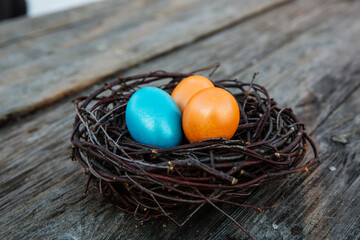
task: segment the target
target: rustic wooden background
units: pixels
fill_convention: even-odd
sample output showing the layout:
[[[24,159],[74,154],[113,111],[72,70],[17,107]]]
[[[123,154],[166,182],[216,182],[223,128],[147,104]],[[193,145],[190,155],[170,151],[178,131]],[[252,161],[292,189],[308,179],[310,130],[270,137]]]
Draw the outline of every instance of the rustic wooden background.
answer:
[[[360,53],[360,2],[348,0],[236,0],[216,1],[194,0],[120,0],[109,0],[83,7],[38,18],[7,21],[0,24],[0,239],[248,239],[236,226],[210,206],[203,207],[184,227],[179,228],[166,218],[155,219],[138,228],[134,226],[139,222],[130,215],[124,214],[102,200],[98,192],[83,193],[85,177],[79,164],[70,160],[70,136],[74,114],[71,98],[89,93],[95,87],[115,77],[161,69],[186,72],[218,62],[223,63],[213,78],[238,78],[247,82],[255,70],[260,72],[258,82],[269,88],[271,96],[282,106],[291,106],[307,126],[307,130],[318,144],[322,162],[311,172],[294,175],[284,181],[279,181],[259,190],[244,202],[262,206],[269,206],[276,203],[277,207],[261,214],[251,209],[221,205],[222,209],[238,221],[258,239],[360,239]]]

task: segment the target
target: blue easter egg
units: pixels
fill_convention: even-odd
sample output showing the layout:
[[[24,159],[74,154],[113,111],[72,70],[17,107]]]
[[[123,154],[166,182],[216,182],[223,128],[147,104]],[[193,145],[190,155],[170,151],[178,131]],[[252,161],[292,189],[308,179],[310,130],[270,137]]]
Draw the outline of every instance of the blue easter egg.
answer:
[[[180,111],[176,103],[170,95],[165,91],[155,87],[144,87],[134,93],[129,100],[126,109],[126,124],[132,138],[137,142],[149,145],[157,146],[161,148],[167,148],[176,146],[180,144],[182,140],[182,119]]]

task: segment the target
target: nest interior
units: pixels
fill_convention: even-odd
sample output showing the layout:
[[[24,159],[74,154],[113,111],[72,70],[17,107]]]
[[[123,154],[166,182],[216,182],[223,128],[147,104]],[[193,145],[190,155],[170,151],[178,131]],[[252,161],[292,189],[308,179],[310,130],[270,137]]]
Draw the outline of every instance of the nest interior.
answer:
[[[88,96],[74,99],[76,114],[71,140],[73,144],[72,157],[82,165],[88,177],[86,184],[86,190],[91,182],[105,199],[124,211],[146,219],[163,215],[167,216],[180,225],[184,224],[192,215],[207,202],[221,211],[216,204],[221,202],[245,207],[237,199],[248,196],[252,193],[253,189],[291,174],[306,171],[319,160],[315,144],[304,131],[304,126],[290,108],[279,108],[264,86],[252,83],[245,83],[235,79],[213,81],[214,85],[225,89],[232,93],[238,102],[241,116],[237,131],[231,140],[223,139],[211,139],[192,143],[186,142],[176,147],[163,149],[138,143],[132,139],[127,129],[125,119],[125,110],[129,99],[136,90],[148,85],[157,86],[170,94],[174,88],[182,79],[195,73],[182,74],[158,71],[121,78],[106,84]],[[181,224],[171,217],[172,212],[185,205],[191,206],[193,210]],[[311,146],[314,156],[304,159],[307,145]],[[253,206],[247,206],[259,210],[264,209]]]

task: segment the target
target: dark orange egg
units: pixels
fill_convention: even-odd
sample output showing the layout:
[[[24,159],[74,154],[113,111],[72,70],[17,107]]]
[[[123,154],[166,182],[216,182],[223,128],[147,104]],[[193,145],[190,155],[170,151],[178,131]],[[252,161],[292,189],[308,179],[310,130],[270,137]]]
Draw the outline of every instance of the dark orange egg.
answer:
[[[208,79],[202,76],[198,75],[195,75],[188,77],[181,81],[176,87],[173,91],[171,95],[177,104],[182,114],[184,110],[186,105],[192,96],[198,92],[199,91],[210,87],[214,87],[213,83]]]
[[[240,113],[237,101],[235,99],[229,92],[220,88],[215,87],[204,89],[198,92],[189,100],[183,113],[183,118],[182,120],[183,128],[186,138],[191,142],[200,141],[205,139],[222,137],[230,140],[237,130],[240,118]]]

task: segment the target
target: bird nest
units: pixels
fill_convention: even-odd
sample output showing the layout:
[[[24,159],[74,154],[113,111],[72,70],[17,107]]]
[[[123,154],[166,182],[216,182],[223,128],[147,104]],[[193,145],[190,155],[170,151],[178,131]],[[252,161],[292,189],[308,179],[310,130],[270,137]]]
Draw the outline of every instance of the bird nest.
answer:
[[[136,90],[150,85],[159,87],[170,94],[176,85],[184,78],[204,69],[188,73],[173,73],[161,71],[119,78],[101,87],[88,96],[74,99],[76,114],[71,140],[73,144],[72,157],[83,166],[88,177],[86,184],[86,190],[90,183],[97,188],[105,199],[122,210],[144,219],[165,215],[179,225],[184,223],[207,202],[227,216],[237,224],[233,219],[219,208],[217,203],[223,203],[254,208],[258,210],[266,209],[242,204],[238,199],[250,195],[254,189],[292,174],[306,171],[319,160],[315,144],[304,130],[304,125],[290,108],[279,108],[276,102],[270,97],[266,88],[253,82],[245,83],[238,80],[216,80],[213,85],[230,91],[238,102],[241,118],[236,132],[232,139],[210,139],[198,142],[185,142],[178,146],[164,149],[135,142],[130,135],[125,122],[125,112],[128,100]],[[171,215],[184,204],[194,210],[179,224]],[[315,156],[304,159],[308,142]]]

